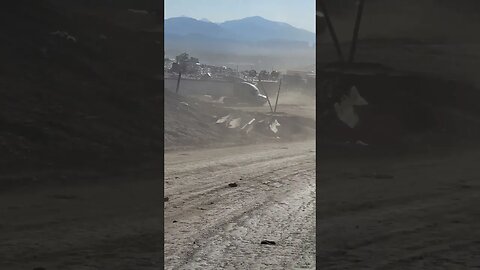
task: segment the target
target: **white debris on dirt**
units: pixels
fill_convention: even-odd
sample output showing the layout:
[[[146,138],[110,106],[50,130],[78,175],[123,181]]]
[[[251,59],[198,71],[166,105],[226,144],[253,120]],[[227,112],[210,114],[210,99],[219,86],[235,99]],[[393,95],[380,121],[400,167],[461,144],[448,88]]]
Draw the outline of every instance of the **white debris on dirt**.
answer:
[[[64,31],[57,31],[49,33],[52,35],[58,36],[67,40],[73,41],[75,43],[77,42],[77,38],[69,34],[68,32]]]
[[[335,103],[334,107],[336,112],[339,119],[346,124],[351,128],[354,128],[358,123],[359,119],[357,115],[354,111],[353,106],[346,105],[346,104],[342,102],[343,103]]]
[[[236,118],[232,120],[231,120],[228,125],[228,128],[235,129],[233,128],[238,128],[241,124],[241,118]]]
[[[223,104],[224,103],[224,99],[227,98],[225,96],[221,96],[218,100],[218,103],[222,103]]]
[[[227,115],[223,117],[222,117],[215,122],[218,124],[226,123],[231,117],[231,115],[229,114]]]
[[[357,87],[355,86],[353,86],[350,91],[349,98],[351,98],[353,101],[353,105],[359,106],[363,106],[368,105],[368,102],[362,97],[358,91]]]
[[[242,130],[246,128],[247,126],[251,126],[255,121],[255,118],[252,119],[241,128]]]
[[[177,149],[192,148],[219,145],[231,145],[264,142],[270,142],[277,137],[281,137],[284,141],[293,140],[301,140],[313,137],[315,124],[313,119],[307,119],[300,117],[281,114],[274,116],[260,112],[254,112],[237,109],[225,108],[220,105],[204,102],[197,98],[188,98],[177,95],[171,91],[165,91],[165,125],[166,129],[165,134],[166,148],[170,150]],[[282,128],[277,127],[282,123]]]
[[[257,118],[251,118],[247,123],[245,120],[241,120],[246,118],[243,116],[241,117],[232,115],[233,114],[229,114],[222,117],[217,120],[215,124],[220,124],[224,125],[227,129],[237,129],[245,134],[249,134],[254,129],[262,133],[266,130],[269,130],[275,134],[279,133],[279,128],[280,124],[276,118],[274,119],[267,117],[257,121]]]
[[[363,106],[368,105],[368,102],[362,97],[360,95],[357,88],[354,85],[350,90],[348,95],[343,95],[341,103],[335,103],[334,106],[336,112],[339,119],[346,124],[351,128],[353,128],[359,123],[359,116],[355,113],[354,106]]]
[[[271,131],[275,133],[279,132],[278,131],[278,126],[280,126],[280,123],[276,120],[278,119],[274,119],[274,121],[272,121],[269,125]]]
[[[254,126],[252,125],[250,125],[246,128],[245,133],[246,134],[248,134],[253,130]]]

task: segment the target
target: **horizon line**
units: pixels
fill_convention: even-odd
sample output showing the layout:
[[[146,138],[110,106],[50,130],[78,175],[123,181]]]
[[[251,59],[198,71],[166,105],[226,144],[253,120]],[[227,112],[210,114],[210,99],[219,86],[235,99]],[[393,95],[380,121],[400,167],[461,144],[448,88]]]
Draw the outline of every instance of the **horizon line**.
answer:
[[[296,26],[293,25],[289,23],[282,21],[277,21],[265,18],[265,17],[259,15],[249,16],[241,18],[236,19],[232,19],[221,22],[214,22],[209,19],[204,17],[199,19],[200,18],[195,18],[190,16],[182,15],[178,16],[173,16],[168,18],[164,18],[164,20],[166,20],[174,18],[182,18],[182,17],[194,19],[198,21],[200,21],[207,22],[202,19],[204,19],[208,20],[208,22],[216,24],[219,24],[224,23],[230,21],[240,20],[248,18],[257,17],[273,22],[279,23],[283,23],[298,29],[310,32],[311,33],[315,34],[315,31],[310,30]]]

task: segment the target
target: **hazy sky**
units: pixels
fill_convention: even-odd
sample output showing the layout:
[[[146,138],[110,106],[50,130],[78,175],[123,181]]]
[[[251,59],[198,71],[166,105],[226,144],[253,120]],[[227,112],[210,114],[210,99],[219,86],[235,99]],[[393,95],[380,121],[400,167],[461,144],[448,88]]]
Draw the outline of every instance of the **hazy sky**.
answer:
[[[221,22],[253,16],[260,16],[273,21],[279,21],[287,23],[295,27],[315,32],[315,0],[164,0],[165,19],[173,17],[185,16],[197,19],[205,18],[213,22]]]

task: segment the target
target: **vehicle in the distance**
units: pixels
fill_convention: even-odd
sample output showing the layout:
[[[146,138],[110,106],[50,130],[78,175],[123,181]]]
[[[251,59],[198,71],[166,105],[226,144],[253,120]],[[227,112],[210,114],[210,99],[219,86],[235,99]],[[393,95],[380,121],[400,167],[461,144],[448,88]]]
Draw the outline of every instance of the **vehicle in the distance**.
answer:
[[[235,82],[233,89],[233,96],[224,98],[223,103],[227,105],[234,105],[245,104],[257,106],[264,106],[267,102],[267,97],[261,93],[257,86],[249,82],[241,81],[243,82]]]

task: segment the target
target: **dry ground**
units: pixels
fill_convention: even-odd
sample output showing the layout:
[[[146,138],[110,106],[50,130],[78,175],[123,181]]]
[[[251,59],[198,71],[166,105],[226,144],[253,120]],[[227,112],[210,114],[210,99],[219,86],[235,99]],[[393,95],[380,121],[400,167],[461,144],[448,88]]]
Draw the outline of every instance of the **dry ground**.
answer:
[[[269,144],[187,152],[168,153],[165,158],[165,194],[169,199],[165,204],[165,269],[292,269],[296,267],[304,269],[315,269],[315,154],[313,141],[286,144]],[[276,245],[261,245],[262,240],[276,241]],[[229,183],[236,183],[238,187],[229,187]]]
[[[344,158],[334,160],[324,159],[317,160],[319,175],[317,182],[319,192],[316,197],[317,203],[317,256],[320,269],[480,269],[480,209],[480,173],[478,166],[479,150],[453,151],[447,153],[401,157],[352,159]],[[378,177],[373,177],[372,173],[377,173]]]

